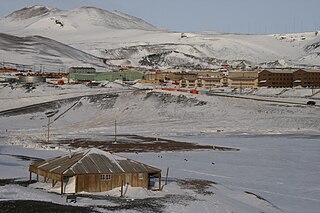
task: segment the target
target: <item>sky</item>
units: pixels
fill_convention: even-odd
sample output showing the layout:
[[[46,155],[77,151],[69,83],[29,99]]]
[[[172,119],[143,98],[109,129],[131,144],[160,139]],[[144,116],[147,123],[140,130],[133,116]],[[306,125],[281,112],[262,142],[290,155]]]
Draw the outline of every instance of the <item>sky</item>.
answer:
[[[84,6],[93,6],[112,11],[117,10],[140,18],[160,28],[164,28],[169,30],[183,32],[197,32],[208,31],[257,34],[282,33],[301,32],[320,30],[320,0],[0,0],[0,16],[5,16],[16,10],[20,9],[27,6],[38,5],[44,5],[50,7],[68,10]]]

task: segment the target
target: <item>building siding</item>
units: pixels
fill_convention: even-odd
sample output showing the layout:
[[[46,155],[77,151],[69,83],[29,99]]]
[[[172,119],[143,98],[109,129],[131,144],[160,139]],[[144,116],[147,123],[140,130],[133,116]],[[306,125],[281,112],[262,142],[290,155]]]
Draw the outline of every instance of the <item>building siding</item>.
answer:
[[[100,180],[100,178],[101,174],[95,174],[77,175],[76,178],[76,193],[85,191],[86,192],[99,192],[108,191],[118,187],[121,187],[122,183],[125,185],[127,184],[133,187],[141,187],[148,188],[149,180],[148,173],[141,173],[143,177],[143,179],[139,179],[139,173],[126,173],[122,174],[110,174],[111,176],[111,180]]]

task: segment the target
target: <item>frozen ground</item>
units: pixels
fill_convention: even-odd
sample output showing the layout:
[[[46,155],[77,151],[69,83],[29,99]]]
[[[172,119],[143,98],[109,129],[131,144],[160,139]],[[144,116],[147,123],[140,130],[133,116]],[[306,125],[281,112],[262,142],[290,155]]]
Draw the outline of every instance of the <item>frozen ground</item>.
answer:
[[[309,99],[310,89],[293,89],[286,91],[259,89],[256,94],[249,92],[240,96],[276,101],[280,100],[293,103],[271,103],[267,101],[234,98],[237,94],[225,93],[231,97],[184,94],[176,92],[165,93],[158,91],[132,91],[115,84],[109,88],[90,88],[83,85],[69,85],[57,87],[38,86],[34,89],[4,87],[0,89],[1,105],[2,110],[29,106],[36,103],[41,105],[26,110],[10,112],[0,116],[0,179],[28,179],[28,165],[38,158],[49,158],[66,152],[66,147],[60,147],[56,142],[62,139],[71,139],[84,138],[101,139],[114,133],[114,120],[117,120],[118,134],[135,134],[165,138],[196,143],[239,148],[241,151],[202,151],[146,153],[119,153],[120,155],[162,168],[164,177],[166,169],[170,167],[169,184],[162,192],[147,192],[141,189],[129,189],[126,200],[107,196],[117,194],[118,190],[93,197],[80,197],[76,205],[83,206],[93,206],[103,212],[115,211],[132,212],[150,211],[179,212],[303,212],[317,213],[320,206],[318,186],[320,182],[319,134],[320,111],[318,107],[302,105]],[[23,200],[28,199],[52,202],[65,205],[65,199],[56,194],[37,189],[40,185],[26,187],[15,184],[5,184],[0,187],[0,200]],[[59,111],[51,119],[51,144],[46,144],[47,117],[44,113],[50,111]],[[190,179],[212,181],[205,184],[205,193],[199,192],[197,187],[183,182]],[[43,108],[41,102],[54,101]],[[148,209],[141,209],[144,204]],[[81,97],[85,94],[91,96]]]
[[[184,201],[192,198],[180,197],[180,203],[175,203],[170,199],[162,202],[164,212],[192,212],[196,211],[207,212],[303,212],[317,213],[320,206],[320,191],[317,187],[319,183],[320,160],[318,154],[320,150],[319,141],[320,135],[270,135],[264,136],[254,135],[196,136],[174,137],[174,139],[204,144],[225,145],[241,148],[239,152],[224,152],[214,151],[143,153],[136,154],[120,153],[120,155],[157,166],[164,171],[169,167],[169,185],[165,187],[163,192],[150,192],[137,188],[130,188],[125,198],[131,200],[162,197],[169,195],[191,196],[194,200]],[[27,149],[16,146],[2,146],[0,147],[1,159],[1,172],[1,178],[17,178],[28,179],[27,167],[30,161],[23,161],[8,155],[15,154],[46,158],[57,155],[62,151],[51,151]],[[37,185],[28,188],[16,185],[6,185],[0,187],[0,200],[36,200],[47,201],[65,205],[65,198],[38,189],[34,189]],[[216,183],[206,189],[209,193],[205,195],[194,191],[177,184],[176,179],[198,179],[212,181]],[[111,200],[103,200],[81,197],[75,205],[84,206],[96,206],[100,205],[111,206],[118,206]],[[118,197],[119,189],[106,193],[98,193],[99,196],[112,195]],[[156,203],[156,199],[149,201]]]

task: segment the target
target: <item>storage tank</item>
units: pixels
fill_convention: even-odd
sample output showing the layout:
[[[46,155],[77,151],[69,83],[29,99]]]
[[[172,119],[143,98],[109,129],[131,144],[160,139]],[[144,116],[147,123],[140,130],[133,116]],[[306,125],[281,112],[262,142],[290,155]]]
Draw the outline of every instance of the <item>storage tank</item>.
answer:
[[[46,82],[46,78],[41,76],[20,76],[19,78],[19,82],[24,83],[41,83]]]

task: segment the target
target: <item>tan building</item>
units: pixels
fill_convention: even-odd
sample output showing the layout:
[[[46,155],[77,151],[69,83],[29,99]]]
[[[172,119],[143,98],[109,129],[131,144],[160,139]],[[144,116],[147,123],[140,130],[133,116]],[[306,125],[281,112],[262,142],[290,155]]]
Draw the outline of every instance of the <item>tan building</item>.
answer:
[[[220,72],[216,72],[212,71],[210,72],[198,71],[200,72],[196,72],[199,78],[200,77],[221,77],[225,76],[224,73]]]
[[[142,79],[138,81],[139,83],[146,84],[154,84],[159,85],[164,82],[163,77],[163,73],[160,71],[148,71],[144,73]]]
[[[162,81],[160,80],[146,80],[142,79],[137,81],[139,82],[137,83],[146,84],[150,84],[161,85]]]
[[[257,88],[258,86],[258,72],[256,71],[229,71],[228,77],[228,87],[233,88],[241,88],[239,89],[246,88]]]
[[[187,79],[195,79],[199,76],[195,73],[187,72],[167,72],[163,73],[164,80],[170,81],[169,80],[176,82],[179,82],[180,80]]]
[[[91,192],[98,192],[107,191],[127,184],[133,187],[139,187],[150,188],[150,177],[157,177],[159,180],[159,191],[161,188],[161,170],[152,166],[112,154],[95,148],[92,148],[87,150],[68,155],[58,157],[33,163],[29,166],[30,176],[30,181],[32,178],[32,173],[35,173],[38,181],[40,176],[44,177],[44,182],[52,181],[52,188],[58,183],[60,186],[61,194],[66,193]]]
[[[179,81],[179,86],[182,88],[196,88],[197,78],[185,78],[187,79],[183,79]]]
[[[163,80],[163,73],[159,72],[146,72],[145,74],[144,72],[143,79],[144,80],[150,81],[159,80]]]
[[[201,77],[199,78],[198,78],[196,83],[197,87],[202,88],[209,89],[213,88],[222,87],[223,85],[223,78],[221,77]]]

